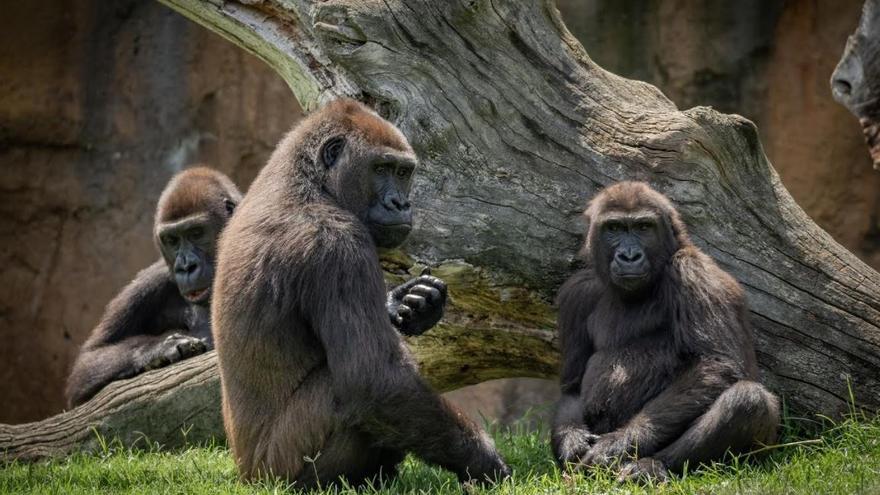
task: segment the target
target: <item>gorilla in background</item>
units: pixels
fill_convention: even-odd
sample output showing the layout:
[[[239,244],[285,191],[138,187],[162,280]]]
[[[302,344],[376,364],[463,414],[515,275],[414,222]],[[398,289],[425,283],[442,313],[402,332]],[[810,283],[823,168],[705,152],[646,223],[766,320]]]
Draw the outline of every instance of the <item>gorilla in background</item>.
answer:
[[[403,133],[362,104],[346,99],[332,102],[306,119],[283,139],[258,177],[222,236],[213,304],[213,328],[221,372],[224,423],[234,457],[243,479],[278,475],[303,489],[344,479],[355,485],[378,477],[391,478],[407,451],[456,473],[462,482],[496,480],[510,473],[488,436],[432,390],[420,376],[406,346],[390,324],[377,248],[392,248],[403,242],[411,229],[412,215],[409,193],[417,160]]]
[[[728,452],[743,453],[758,445],[773,442],[780,418],[778,400],[758,382],[758,371],[744,293],[737,282],[690,242],[680,217],[668,199],[642,182],[622,182],[605,189],[592,200],[585,214],[589,224],[584,252],[587,267],[573,275],[561,288],[558,297],[562,358],[561,393],[552,433],[552,448],[561,466],[572,462],[576,468],[598,465],[619,465],[619,480],[666,479],[668,470],[679,471],[686,465],[720,459]]]
[[[154,238],[163,258],[143,270],[108,304],[100,321],[82,347],[68,379],[66,394],[69,408],[87,401],[111,381],[132,377],[145,371],[165,366],[204,352],[212,346],[209,303],[214,270],[216,240],[241,199],[241,194],[229,178],[219,172],[206,167],[195,167],[183,171],[172,178],[160,197],[155,215]]]
[[[88,400],[111,381],[128,378],[149,370],[169,365],[214,348],[210,325],[210,303],[217,239],[241,199],[241,194],[229,178],[216,170],[201,166],[182,171],[171,179],[159,199],[155,216],[154,238],[163,258],[139,273],[108,305],[102,318],[82,347],[68,379],[66,394],[68,407],[74,407]],[[438,279],[425,275],[409,281],[388,293],[387,309],[393,324],[403,333],[414,336],[433,326],[442,316],[447,287]]]

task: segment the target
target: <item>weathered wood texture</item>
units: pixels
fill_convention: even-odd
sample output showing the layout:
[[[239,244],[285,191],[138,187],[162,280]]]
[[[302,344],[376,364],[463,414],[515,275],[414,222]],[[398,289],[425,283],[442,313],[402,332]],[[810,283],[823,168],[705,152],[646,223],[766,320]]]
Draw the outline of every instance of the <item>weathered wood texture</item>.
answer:
[[[766,380],[795,410],[837,415],[847,410],[848,383],[861,407],[880,409],[880,276],[819,229],[792,200],[764,155],[753,124],[738,116],[720,114],[702,106],[681,112],[651,85],[620,78],[597,67],[565,28],[551,1],[475,0],[452,1],[270,0],[243,3],[197,0],[161,0],[261,57],[286,79],[305,109],[342,94],[368,101],[405,131],[423,162],[414,187],[418,224],[404,250],[416,261],[437,266],[435,273],[450,280],[452,306],[445,325],[411,342],[425,373],[441,390],[502,376],[549,376],[556,367],[551,302],[554,291],[575,266],[582,235],[580,211],[600,187],[624,179],[645,179],[675,200],[696,242],[744,283],[751,303],[759,356]],[[96,418],[165,442],[184,421],[151,408],[151,394],[127,400],[123,422],[110,404],[122,390],[151,390],[188,411],[210,410],[216,424],[216,377],[205,368],[201,382],[179,373],[190,366],[209,366],[209,357],[109,387],[95,403],[38,424],[0,428],[0,447],[18,442],[27,432],[43,432],[47,443],[55,442],[51,432],[72,421],[81,427]],[[419,268],[402,253],[391,253],[385,263],[393,280]],[[198,387],[211,388],[204,403],[188,400]],[[15,448],[23,457],[42,449],[33,444]]]

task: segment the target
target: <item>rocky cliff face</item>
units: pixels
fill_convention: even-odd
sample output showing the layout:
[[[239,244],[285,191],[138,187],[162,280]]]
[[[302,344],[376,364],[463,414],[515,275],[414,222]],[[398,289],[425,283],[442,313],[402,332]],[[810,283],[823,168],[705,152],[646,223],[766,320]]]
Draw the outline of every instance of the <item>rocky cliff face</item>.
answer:
[[[244,189],[285,131],[301,114],[286,85],[259,61],[151,0],[39,0],[10,4],[0,19],[0,308],[0,422],[19,422],[42,417],[61,410],[63,383],[77,348],[97,321],[105,304],[138,270],[157,258],[150,236],[154,203],[169,176],[187,164],[204,161],[229,174]],[[557,0],[571,31],[582,40],[589,54],[608,70],[655,84],[682,108],[704,104],[748,117],[758,123],[765,150],[792,194],[817,221],[841,242],[875,267],[880,267],[880,238],[877,223],[880,195],[880,174],[872,170],[856,119],[831,99],[828,79],[859,16],[861,0],[793,2],[779,0],[713,1]],[[524,404],[538,404],[552,398],[556,387],[550,382],[507,382],[458,393],[470,406],[506,419]]]
[[[39,0],[7,4],[0,24],[0,252],[0,396],[0,422],[17,422],[39,418],[61,410],[64,379],[80,344],[98,320],[106,303],[136,272],[158,258],[151,237],[153,211],[158,194],[170,176],[189,163],[204,161],[226,172],[242,187],[246,187],[284,132],[301,114],[287,86],[263,63],[152,0]]]

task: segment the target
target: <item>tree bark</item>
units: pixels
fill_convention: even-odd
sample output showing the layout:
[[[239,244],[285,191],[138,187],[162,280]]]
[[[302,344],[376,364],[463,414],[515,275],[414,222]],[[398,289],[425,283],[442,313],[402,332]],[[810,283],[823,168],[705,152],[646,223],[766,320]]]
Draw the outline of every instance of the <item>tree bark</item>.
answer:
[[[403,252],[386,253],[384,262],[391,281],[402,279],[427,263],[450,282],[450,310],[444,325],[410,341],[425,374],[441,391],[501,376],[552,376],[557,364],[552,296],[576,264],[583,231],[579,216],[588,199],[601,187],[623,179],[645,180],[674,200],[696,243],[739,279],[748,293],[764,379],[793,410],[837,416],[847,411],[850,386],[859,406],[876,411],[880,405],[880,276],[818,228],[793,201],[765,157],[752,122],[703,107],[680,111],[653,86],[613,75],[597,67],[563,25],[552,1],[468,0],[437,2],[430,0],[331,0],[252,0],[240,3],[214,0],[160,0],[262,58],[284,77],[305,109],[311,109],[341,94],[368,102],[407,134],[422,162],[413,192],[417,214],[416,227]],[[194,423],[189,440],[222,433],[218,417],[216,372],[210,355],[109,386],[94,402],[40,423],[0,428],[0,450],[11,445],[8,455],[26,457],[88,446],[89,425],[130,442],[135,431],[168,445],[177,445],[181,425]]]

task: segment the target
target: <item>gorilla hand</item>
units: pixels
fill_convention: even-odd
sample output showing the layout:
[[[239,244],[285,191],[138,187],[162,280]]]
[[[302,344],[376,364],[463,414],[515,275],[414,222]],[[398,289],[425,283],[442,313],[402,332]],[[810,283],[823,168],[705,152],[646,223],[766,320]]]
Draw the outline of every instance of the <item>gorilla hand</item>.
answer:
[[[143,371],[147,371],[167,366],[207,351],[207,343],[202,339],[177,333],[174,333],[169,335],[144,355]]]
[[[645,457],[637,460],[626,463],[621,469],[617,481],[620,482],[627,482],[627,481],[640,483],[659,482],[666,482],[669,478],[667,468],[663,462],[649,457]]]
[[[386,307],[392,323],[402,334],[412,336],[421,334],[438,323],[442,317],[447,297],[447,285],[441,280],[428,274],[431,273],[426,269],[421,276],[414,278],[390,291],[387,298]]]
[[[629,437],[617,431],[613,431],[602,435],[599,438],[586,454],[580,459],[579,467],[600,466],[610,466],[621,462],[630,460],[634,453],[633,443]]]
[[[482,451],[473,452],[466,464],[467,468],[464,472],[457,473],[465,493],[472,493],[479,488],[486,488],[504,481],[512,475],[512,471],[499,454],[494,449],[487,435],[483,432],[480,436],[478,441],[484,445]]]
[[[579,463],[599,439],[599,436],[591,433],[585,429],[575,428],[570,428],[562,437],[559,441],[558,452],[562,465]]]

